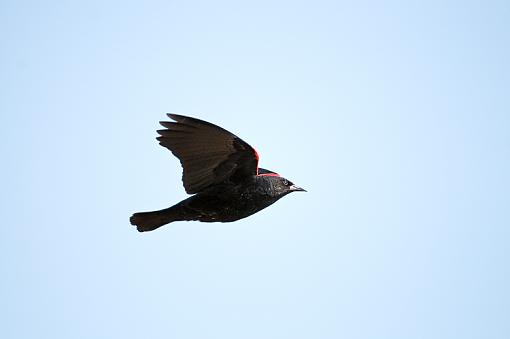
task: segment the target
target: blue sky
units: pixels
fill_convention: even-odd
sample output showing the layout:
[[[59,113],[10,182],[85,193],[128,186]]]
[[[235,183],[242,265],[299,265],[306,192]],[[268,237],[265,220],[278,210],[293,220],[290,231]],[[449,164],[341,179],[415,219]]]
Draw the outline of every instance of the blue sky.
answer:
[[[49,1],[1,1],[0,6],[0,126],[2,167],[0,250],[0,338],[392,338],[510,338],[510,196],[510,4],[506,1],[421,1],[293,2]],[[184,198],[179,161],[153,139],[166,111],[190,115],[221,125],[258,149],[262,167],[274,170],[308,190],[307,194],[293,194],[249,218],[230,224],[175,223],[148,234],[139,234],[127,222],[133,212],[167,207]]]

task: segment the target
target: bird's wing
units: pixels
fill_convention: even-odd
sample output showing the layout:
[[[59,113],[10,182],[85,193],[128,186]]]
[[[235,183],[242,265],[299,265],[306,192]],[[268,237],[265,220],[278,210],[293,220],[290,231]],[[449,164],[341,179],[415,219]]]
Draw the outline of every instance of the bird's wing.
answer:
[[[194,118],[173,114],[166,114],[176,122],[159,122],[167,129],[157,130],[160,135],[157,139],[161,145],[169,149],[180,161],[183,168],[183,183],[187,193],[192,194],[199,192],[210,186],[228,181],[237,182],[248,176],[257,174],[258,154],[253,148],[241,139],[224,129],[213,124]]]

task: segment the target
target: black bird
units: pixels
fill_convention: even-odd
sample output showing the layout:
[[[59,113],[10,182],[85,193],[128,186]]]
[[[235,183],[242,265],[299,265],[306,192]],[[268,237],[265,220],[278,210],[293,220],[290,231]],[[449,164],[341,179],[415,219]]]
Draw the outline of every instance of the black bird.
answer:
[[[187,193],[194,195],[169,208],[157,211],[134,213],[129,220],[140,232],[151,231],[171,222],[197,220],[203,222],[232,222],[249,216],[267,207],[289,193],[304,190],[274,172],[258,167],[259,154],[249,145],[237,136],[218,126],[198,119],[174,114],[166,114],[176,122],[159,122],[165,129],[157,131],[160,135],[157,139],[161,145],[169,149],[180,161],[183,168],[182,180]]]

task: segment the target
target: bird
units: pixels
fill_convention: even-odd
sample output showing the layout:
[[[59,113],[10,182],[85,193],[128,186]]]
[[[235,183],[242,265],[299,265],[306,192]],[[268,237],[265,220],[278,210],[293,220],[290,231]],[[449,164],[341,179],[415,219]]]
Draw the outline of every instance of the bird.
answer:
[[[172,121],[159,121],[164,128],[157,131],[159,144],[169,150],[179,159],[183,169],[182,178],[185,191],[192,196],[168,208],[155,211],[134,213],[130,218],[130,222],[140,232],[152,231],[164,225],[178,221],[223,222],[233,222],[248,217],[271,205],[289,193],[307,191],[274,172],[258,167],[259,157],[257,151],[239,137],[216,125],[199,119],[171,113],[166,114]]]

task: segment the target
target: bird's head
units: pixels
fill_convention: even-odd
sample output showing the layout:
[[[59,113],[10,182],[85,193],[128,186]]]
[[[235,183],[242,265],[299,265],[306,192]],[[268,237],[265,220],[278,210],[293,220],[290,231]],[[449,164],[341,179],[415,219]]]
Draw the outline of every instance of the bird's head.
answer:
[[[280,195],[285,195],[289,193],[296,192],[306,192],[306,190],[294,184],[289,180],[279,176],[273,176],[275,177],[271,177],[273,186],[273,188],[279,196]]]

